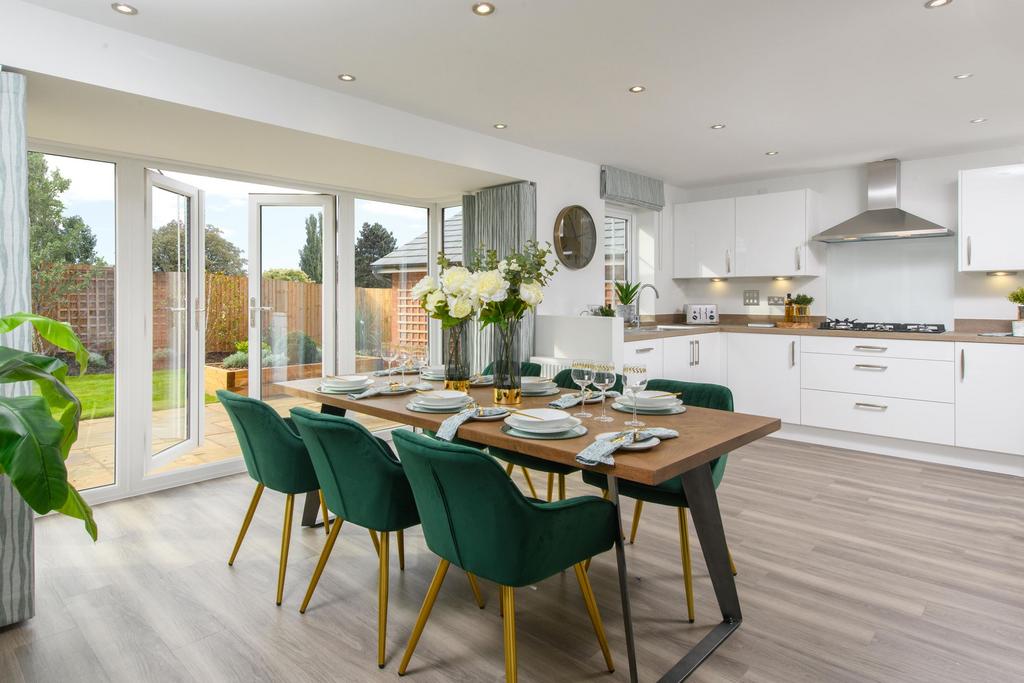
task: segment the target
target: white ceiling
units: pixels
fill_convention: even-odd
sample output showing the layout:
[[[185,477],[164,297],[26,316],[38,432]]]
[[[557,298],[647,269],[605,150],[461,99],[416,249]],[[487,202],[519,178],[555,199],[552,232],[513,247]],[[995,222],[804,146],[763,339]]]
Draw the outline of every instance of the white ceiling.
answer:
[[[654,175],[683,186],[849,165],[894,156],[906,159],[990,147],[1024,139],[1024,39],[1024,0],[956,0],[945,8],[924,10],[922,0],[496,0],[497,13],[485,19],[470,13],[471,0],[308,0],[287,3],[264,0],[130,0],[140,11],[134,18],[115,14],[107,0],[30,0],[45,7],[513,141],[597,163],[609,163]],[[626,88],[639,82],[649,89],[642,95],[628,95]],[[335,78],[340,71],[357,75],[357,82],[344,84]],[[959,72],[974,72],[974,79],[953,80]],[[510,126],[502,132],[491,127],[498,120]],[[708,129],[716,121],[728,124],[722,131]],[[969,124],[976,117],[988,117],[988,124]]]

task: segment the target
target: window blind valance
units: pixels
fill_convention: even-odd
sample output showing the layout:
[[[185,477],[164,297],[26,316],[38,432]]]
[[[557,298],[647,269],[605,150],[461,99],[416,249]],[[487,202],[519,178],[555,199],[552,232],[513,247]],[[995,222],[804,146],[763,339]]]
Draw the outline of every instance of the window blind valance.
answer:
[[[612,166],[602,165],[600,175],[600,192],[601,198],[618,203],[656,210],[661,210],[665,205],[663,181],[621,169]]]

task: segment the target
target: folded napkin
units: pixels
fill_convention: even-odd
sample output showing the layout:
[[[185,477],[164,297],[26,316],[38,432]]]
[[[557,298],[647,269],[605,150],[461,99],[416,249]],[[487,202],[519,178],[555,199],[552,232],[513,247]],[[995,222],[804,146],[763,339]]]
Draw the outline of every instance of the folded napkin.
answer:
[[[570,393],[562,396],[548,403],[550,407],[563,409],[573,407],[581,403],[583,396],[579,393]],[[621,396],[620,392],[613,391],[606,392],[607,397],[617,398]],[[588,399],[593,396],[599,393],[589,391],[585,392]]]
[[[460,426],[465,422],[475,416],[479,416],[483,417],[502,414],[509,411],[503,408],[499,408],[495,407],[487,408],[472,406],[444,420],[437,430],[435,435],[438,439],[446,441],[451,441],[455,436]]]
[[[612,455],[618,448],[637,442],[645,441],[653,436],[663,440],[678,437],[678,431],[671,429],[652,427],[646,427],[639,430],[629,430],[621,432],[613,438],[596,440],[577,455],[575,459],[579,464],[587,466],[602,465],[611,466],[615,464]]]
[[[390,383],[383,383],[378,385],[372,386],[361,392],[348,394],[347,397],[353,400],[358,400],[378,395],[385,391],[390,387]],[[430,390],[434,387],[426,382],[421,382],[414,385],[410,385],[410,388],[416,390]]]

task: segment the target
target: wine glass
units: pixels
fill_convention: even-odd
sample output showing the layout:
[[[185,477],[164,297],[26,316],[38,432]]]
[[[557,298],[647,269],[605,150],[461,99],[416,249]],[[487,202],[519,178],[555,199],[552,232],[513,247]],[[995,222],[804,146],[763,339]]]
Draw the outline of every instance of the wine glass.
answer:
[[[596,421],[603,422],[610,422],[614,419],[606,414],[606,391],[616,383],[615,365],[607,363],[600,363],[594,365],[594,370],[593,385],[601,391],[601,398],[602,406],[601,415],[595,418]]]
[[[591,361],[581,360],[572,362],[571,371],[571,377],[574,383],[580,387],[580,393],[581,397],[580,406],[580,412],[574,413],[573,416],[581,418],[589,418],[593,415],[587,411],[585,406],[586,392],[586,388],[592,381],[594,377],[593,363]]]
[[[403,387],[408,386],[405,379],[405,374],[406,368],[410,361],[410,351],[407,347],[401,346],[399,347],[396,359],[399,363],[401,375],[401,383]]]
[[[400,348],[397,344],[392,343],[382,344],[382,358],[387,362],[387,375],[389,378],[392,374],[392,364],[398,359]]]
[[[642,365],[632,365],[623,367],[624,385],[624,392],[631,397],[633,412],[633,419],[624,423],[626,426],[637,428],[646,426],[645,423],[637,419],[637,395],[645,389],[648,381],[647,370],[646,366]]]

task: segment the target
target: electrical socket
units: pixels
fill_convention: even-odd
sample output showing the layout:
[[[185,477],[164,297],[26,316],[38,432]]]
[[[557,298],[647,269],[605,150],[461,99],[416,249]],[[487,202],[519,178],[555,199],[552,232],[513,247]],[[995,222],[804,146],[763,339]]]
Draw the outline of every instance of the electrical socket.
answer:
[[[760,300],[759,296],[760,294],[759,290],[744,290],[743,295],[743,306],[757,306],[760,304]]]
[[[785,298],[782,296],[768,296],[767,301],[769,306],[785,306]]]

